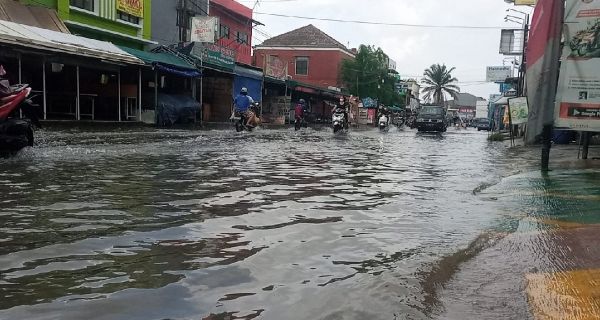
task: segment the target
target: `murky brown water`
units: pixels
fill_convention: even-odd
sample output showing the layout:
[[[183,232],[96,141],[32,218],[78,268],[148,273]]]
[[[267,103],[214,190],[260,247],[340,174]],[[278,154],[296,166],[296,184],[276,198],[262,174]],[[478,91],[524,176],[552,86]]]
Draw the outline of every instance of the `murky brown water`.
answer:
[[[535,165],[536,154],[519,154],[519,160],[501,144],[486,142],[486,134],[473,131],[451,131],[442,135],[421,135],[409,130],[384,134],[374,131],[357,131],[337,137],[328,131],[261,130],[247,135],[226,131],[192,132],[183,131],[41,132],[42,145],[11,159],[0,159],[0,319],[416,319],[436,317],[444,309],[439,289],[457,273],[461,265],[497,240],[487,231],[503,227],[507,220],[505,204],[496,198],[476,192],[527,166]]]

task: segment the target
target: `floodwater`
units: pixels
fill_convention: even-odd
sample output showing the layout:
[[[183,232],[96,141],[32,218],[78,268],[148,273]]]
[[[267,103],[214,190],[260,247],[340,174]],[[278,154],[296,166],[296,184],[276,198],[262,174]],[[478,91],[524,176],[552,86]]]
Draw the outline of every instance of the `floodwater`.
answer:
[[[504,318],[525,319],[533,316],[527,301],[524,272],[534,273],[543,270],[524,266],[552,264],[537,245],[532,256],[519,246],[519,263],[506,264],[506,257],[495,251],[517,251],[510,237],[529,225],[529,230],[546,228],[532,215],[557,206],[548,197],[562,193],[547,190],[547,184],[572,177],[564,172],[543,179],[535,170],[539,151],[515,150],[486,140],[486,133],[461,130],[438,134],[419,134],[411,130],[382,133],[375,130],[353,131],[346,135],[334,135],[330,130],[265,130],[238,134],[230,130],[200,131],[126,130],[110,132],[66,131],[38,131],[39,145],[0,163],[0,319],[423,319]],[[481,270],[501,269],[506,278],[518,271],[516,283],[491,282]],[[575,177],[593,186],[594,172]],[[598,205],[592,187],[590,204]],[[489,286],[473,287],[484,279]],[[527,238],[522,243],[541,243]]]

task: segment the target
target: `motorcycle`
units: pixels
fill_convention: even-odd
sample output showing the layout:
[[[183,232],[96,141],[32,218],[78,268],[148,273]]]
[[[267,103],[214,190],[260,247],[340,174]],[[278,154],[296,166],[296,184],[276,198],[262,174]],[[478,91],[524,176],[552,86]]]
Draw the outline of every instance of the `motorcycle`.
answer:
[[[10,94],[0,99],[0,155],[9,155],[26,147],[34,145],[34,126],[41,127],[34,109],[35,106],[30,99],[28,99],[32,89],[26,84],[12,85],[9,88]],[[28,119],[19,119],[9,118],[12,114],[21,110]]]
[[[334,133],[336,133],[342,130],[347,130],[347,126],[345,116],[345,114],[342,109],[337,109],[333,112],[332,117],[332,124]]]
[[[232,118],[235,122],[236,132],[248,131],[250,132],[260,125],[261,121],[260,117],[258,116],[259,104],[257,101],[249,109],[246,113],[235,112]]]
[[[388,124],[389,119],[387,115],[383,114],[379,117],[378,124],[380,131],[387,131],[389,128],[389,122]]]
[[[297,131],[301,129],[301,128],[305,128],[307,127],[307,123],[305,118],[303,115],[303,117],[295,119],[294,128],[295,126],[295,131]]]

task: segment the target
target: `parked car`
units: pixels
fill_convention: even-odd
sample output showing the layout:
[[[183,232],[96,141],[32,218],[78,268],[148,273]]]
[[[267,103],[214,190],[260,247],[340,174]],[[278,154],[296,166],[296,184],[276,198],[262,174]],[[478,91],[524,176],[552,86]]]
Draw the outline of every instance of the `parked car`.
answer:
[[[490,122],[488,118],[478,118],[474,120],[475,125],[478,131],[484,130],[489,131],[491,130]]]
[[[423,106],[417,115],[416,124],[418,131],[425,131],[444,132],[447,130],[447,126],[446,111],[444,107],[440,106]]]

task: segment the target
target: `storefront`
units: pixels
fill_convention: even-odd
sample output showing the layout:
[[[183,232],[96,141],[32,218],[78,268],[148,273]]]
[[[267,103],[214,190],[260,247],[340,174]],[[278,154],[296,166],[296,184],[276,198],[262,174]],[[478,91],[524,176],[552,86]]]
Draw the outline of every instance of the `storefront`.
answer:
[[[39,111],[41,119],[70,120],[119,120],[120,100],[121,66],[140,67],[144,62],[109,43],[58,32],[0,20],[0,58],[11,74],[11,83],[28,83],[32,89],[32,99],[41,106]]]

